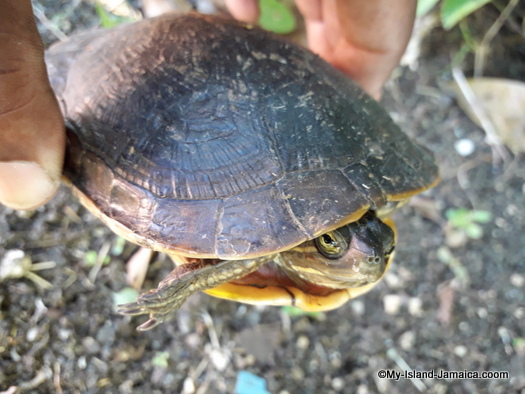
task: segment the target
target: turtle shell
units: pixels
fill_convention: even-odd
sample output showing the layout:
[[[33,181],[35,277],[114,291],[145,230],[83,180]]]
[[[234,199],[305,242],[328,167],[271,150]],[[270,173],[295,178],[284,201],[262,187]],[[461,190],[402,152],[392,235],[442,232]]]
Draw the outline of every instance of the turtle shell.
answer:
[[[211,16],[170,14],[105,31],[84,34],[52,47],[46,54],[50,79],[61,104],[68,131],[68,147],[64,175],[83,198],[85,203],[114,230],[131,241],[158,250],[190,257],[232,259],[245,259],[285,250],[357,219],[369,210],[377,210],[392,201],[401,201],[428,188],[437,181],[438,171],[430,152],[410,139],[396,126],[382,107],[345,76],[313,53],[261,29],[231,20]]]

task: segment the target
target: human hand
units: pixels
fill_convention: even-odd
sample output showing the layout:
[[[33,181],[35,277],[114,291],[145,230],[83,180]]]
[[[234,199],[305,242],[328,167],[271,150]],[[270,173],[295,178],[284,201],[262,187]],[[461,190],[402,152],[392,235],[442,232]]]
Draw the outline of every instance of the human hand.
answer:
[[[43,204],[53,197],[59,185],[64,153],[65,137],[63,122],[57,102],[49,84],[44,61],[44,53],[41,39],[35,24],[30,0],[3,0],[0,5],[0,197],[0,203],[16,209],[31,209]]]
[[[0,55],[0,203],[18,209],[31,209],[48,201],[54,194],[59,185],[64,152],[65,137],[62,118],[55,98],[49,85],[43,59],[43,48],[34,21],[30,0],[4,0],[0,16],[1,36]],[[408,42],[415,13],[416,0],[399,0],[394,4],[386,0],[297,0],[298,7],[305,18],[310,48],[358,82],[363,88],[376,98],[380,96],[381,87],[397,64]],[[258,17],[257,0],[226,0],[229,9],[237,19],[252,21]]]
[[[376,99],[380,97],[382,86],[398,63],[405,50],[411,35],[417,2],[413,0],[397,0],[393,2],[389,0],[296,0],[297,7],[304,17],[307,30],[307,36],[310,49],[352,78],[366,91]],[[256,0],[225,0],[229,10],[235,18],[252,23],[257,20],[259,12]]]

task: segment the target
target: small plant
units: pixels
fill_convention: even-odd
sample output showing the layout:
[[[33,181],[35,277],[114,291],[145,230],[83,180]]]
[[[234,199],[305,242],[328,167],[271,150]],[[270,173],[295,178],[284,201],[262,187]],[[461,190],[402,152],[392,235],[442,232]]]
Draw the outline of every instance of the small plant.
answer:
[[[448,30],[455,26],[455,25],[480,8],[492,0],[441,0],[440,17],[443,27]],[[418,0],[417,16],[421,16],[429,12],[440,0]]]
[[[308,312],[296,307],[290,306],[283,306],[281,310],[282,310],[282,312],[291,317],[295,317],[306,316],[315,320],[321,321],[325,319],[325,314],[322,312]]]
[[[88,250],[84,256],[84,260],[86,268],[87,267],[94,267],[97,263],[99,258],[98,253],[97,251],[93,250]],[[106,255],[103,259],[102,264],[104,266],[108,265],[111,261],[110,257]]]
[[[492,216],[491,212],[482,210],[470,210],[461,208],[459,209],[450,209],[446,211],[445,215],[450,226],[465,233],[470,239],[480,239],[483,235],[483,227],[479,224],[487,223],[492,220]]]
[[[126,287],[117,292],[113,292],[112,294],[112,298],[114,306],[118,306],[118,305],[130,303],[135,301],[139,295],[139,293],[137,290],[130,287]]]
[[[167,368],[169,364],[168,363],[170,353],[166,351],[161,351],[156,353],[152,360],[152,365],[162,368]]]
[[[109,29],[124,23],[134,22],[140,19],[140,14],[134,10],[126,1],[123,1],[115,7],[109,8],[108,1],[104,0],[99,0],[95,2],[95,10],[100,20],[101,27],[105,29]]]

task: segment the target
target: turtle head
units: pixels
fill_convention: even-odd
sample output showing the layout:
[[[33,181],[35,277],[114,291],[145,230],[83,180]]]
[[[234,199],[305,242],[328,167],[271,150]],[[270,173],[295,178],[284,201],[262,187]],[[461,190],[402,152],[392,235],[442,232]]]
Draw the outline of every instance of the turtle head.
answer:
[[[279,263],[290,278],[304,286],[309,283],[319,286],[340,289],[358,287],[378,281],[384,274],[392,257],[395,245],[395,234],[393,228],[393,224],[389,225],[377,218],[373,212],[368,212],[358,220],[306,242],[288,251],[281,253]]]
[[[206,291],[209,295],[252,304],[275,305],[292,305],[307,311],[323,311],[337,308],[347,301],[365,293],[374,287],[382,277],[393,260],[395,240],[395,225],[389,218],[381,220],[372,212],[368,212],[356,221],[325,233],[313,239],[271,257],[272,261],[267,262],[255,271],[243,277]]]

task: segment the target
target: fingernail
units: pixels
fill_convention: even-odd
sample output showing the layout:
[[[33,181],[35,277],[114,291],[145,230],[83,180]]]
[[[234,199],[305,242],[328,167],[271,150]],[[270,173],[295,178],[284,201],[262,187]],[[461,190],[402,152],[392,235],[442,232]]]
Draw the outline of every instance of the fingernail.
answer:
[[[52,198],[59,186],[59,181],[54,181],[41,166],[33,162],[0,162],[0,203],[14,209],[26,210],[35,208],[43,204]]]

